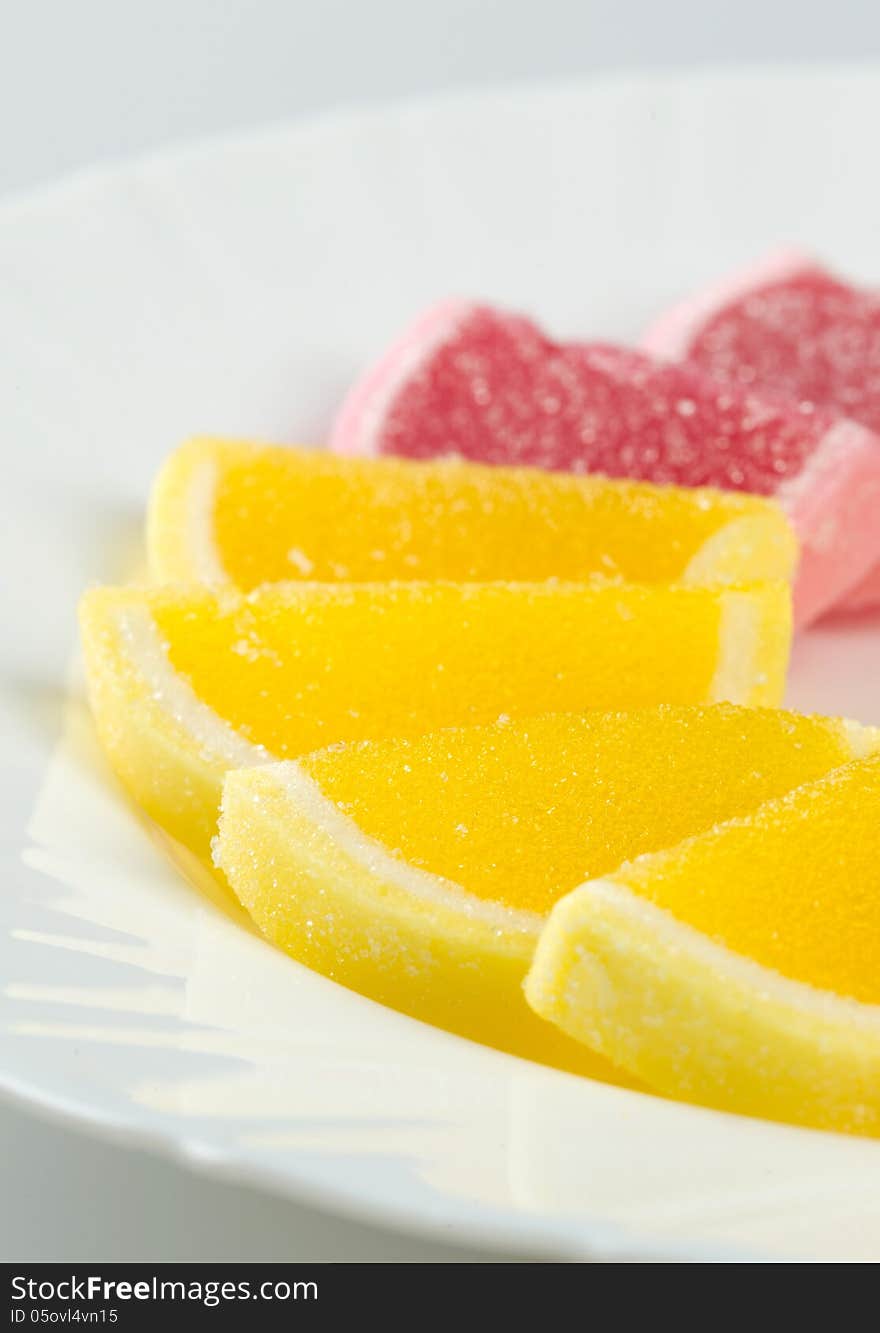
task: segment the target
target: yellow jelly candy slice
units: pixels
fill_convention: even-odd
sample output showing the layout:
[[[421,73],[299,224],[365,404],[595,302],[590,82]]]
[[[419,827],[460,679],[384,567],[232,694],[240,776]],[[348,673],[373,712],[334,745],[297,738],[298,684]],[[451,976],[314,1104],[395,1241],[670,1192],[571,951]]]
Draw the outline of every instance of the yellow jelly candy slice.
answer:
[[[400,579],[505,580],[582,579],[596,572],[633,581],[738,583],[791,577],[797,545],[788,522],[774,502],[753,496],[446,461],[422,463],[390,458],[365,460],[300,449],[206,439],[188,443],[169,458],[154,488],[148,524],[152,573],[161,581],[231,582],[247,590],[268,581],[299,579],[336,582]]]
[[[223,773],[231,768],[291,757],[326,744],[358,738],[410,735],[448,725],[544,711],[722,700],[757,704],[779,702],[789,647],[789,594],[782,583],[742,589],[629,585],[599,580],[582,584],[270,584],[250,594],[174,588],[93,590],[82,599],[81,622],[91,700],[101,739],[120,777],[151,816],[198,854],[206,857],[215,826]]]
[[[550,1025],[537,1020],[524,1002],[522,985],[543,921],[557,899],[586,878],[614,870],[622,860],[704,829],[843,763],[871,743],[871,734],[842,721],[720,705],[554,715],[446,730],[416,738],[357,742],[332,747],[290,762],[234,772],[226,776],[218,860],[239,898],[267,937],[302,961],[351,987],[428,1021],[505,1049],[609,1077],[607,1067],[581,1062]]]
[[[880,754],[845,765],[739,818],[583,884],[555,905],[542,934],[526,987],[534,1011],[663,1093],[731,1110],[849,1132],[880,1133]]]

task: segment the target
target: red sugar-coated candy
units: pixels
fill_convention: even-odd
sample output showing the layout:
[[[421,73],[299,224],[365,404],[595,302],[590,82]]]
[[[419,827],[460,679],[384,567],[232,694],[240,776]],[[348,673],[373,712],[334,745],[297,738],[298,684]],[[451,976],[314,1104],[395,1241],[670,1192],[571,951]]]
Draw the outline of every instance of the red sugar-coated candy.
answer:
[[[691,361],[720,382],[794,404],[811,405],[847,417],[880,434],[880,293],[857,289],[828,272],[812,258],[790,250],[773,256],[681,303],[659,319],[644,339],[643,346],[658,355]],[[880,604],[880,561],[843,600],[850,607]]]
[[[719,384],[696,366],[665,363],[643,352],[604,344],[556,344],[529,320],[476,304],[449,302],[425,314],[350,393],[337,419],[330,446],[340,452],[429,458],[453,454],[475,461],[643,479],[658,483],[746,490],[780,499],[799,533],[803,551],[796,592],[796,614],[800,624],[816,616],[863,574],[877,548],[874,517],[880,493],[880,450],[872,433],[825,412],[772,402]]]

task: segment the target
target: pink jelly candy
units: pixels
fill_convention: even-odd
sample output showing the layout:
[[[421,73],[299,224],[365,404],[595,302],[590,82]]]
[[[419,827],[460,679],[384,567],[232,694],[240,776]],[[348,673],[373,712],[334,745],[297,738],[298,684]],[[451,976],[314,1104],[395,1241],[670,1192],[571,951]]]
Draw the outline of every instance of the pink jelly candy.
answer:
[[[854,288],[827,272],[812,258],[789,250],[771,256],[743,272],[725,280],[673,308],[654,325],[642,343],[656,355],[691,360],[724,384],[754,390],[807,408],[811,405],[843,415],[880,435],[880,294]],[[840,600],[851,609],[880,603],[880,558],[864,578]],[[874,544],[875,556],[880,556],[879,539]]]
[[[785,507],[800,536],[802,552],[794,607],[800,624],[818,616],[864,573],[878,548],[876,515],[880,481],[880,451],[872,432],[820,410],[773,402],[717,383],[696,366],[662,362],[641,351],[602,344],[557,344],[527,319],[466,302],[446,302],[421,317],[350,392],[335,423],[330,446],[338,452],[364,455],[391,454],[423,459],[451,455],[482,462],[646,479],[651,482],[745,490],[776,497]]]

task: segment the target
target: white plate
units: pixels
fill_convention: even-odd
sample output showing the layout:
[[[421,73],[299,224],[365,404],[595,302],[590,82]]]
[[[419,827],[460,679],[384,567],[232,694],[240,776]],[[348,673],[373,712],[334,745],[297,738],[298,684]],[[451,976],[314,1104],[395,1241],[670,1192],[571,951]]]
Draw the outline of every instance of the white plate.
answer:
[[[5,210],[0,219],[0,384],[2,388],[6,677],[2,716],[9,764],[3,789],[0,1080],[7,1090],[112,1134],[177,1154],[193,1165],[410,1227],[562,1256],[880,1258],[880,1144],[752,1122],[600,1086],[472,1045],[383,1009],[299,967],[235,924],[180,878],[114,787],[97,753],[75,680],[73,702],[64,694],[78,592],[88,580],[123,578],[132,568],[148,481],[165,452],[189,432],[211,430],[297,440],[319,439],[350,376],[427,301],[457,292],[531,309],[557,332],[629,337],[671,297],[780,241],[810,246],[857,275],[880,280],[880,199],[873,172],[880,79],[869,71],[624,79],[546,91],[495,94],[351,116],[192,149],[77,180]],[[880,721],[880,626],[866,622],[815,631],[798,644],[791,702]]]

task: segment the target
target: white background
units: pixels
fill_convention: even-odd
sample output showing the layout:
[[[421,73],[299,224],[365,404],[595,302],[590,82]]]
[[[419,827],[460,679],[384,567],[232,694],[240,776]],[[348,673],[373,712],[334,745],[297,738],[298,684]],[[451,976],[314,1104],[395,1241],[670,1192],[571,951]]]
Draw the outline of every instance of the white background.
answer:
[[[542,79],[630,67],[673,67],[712,62],[867,60],[880,54],[880,7],[873,0],[289,0],[0,0],[0,124],[3,128],[0,191],[32,183],[93,160],[128,154],[181,137],[216,133],[338,105],[408,96],[487,82]]]
[[[514,80],[535,80],[637,67],[681,67],[710,63],[869,60],[880,56],[880,6],[876,0],[516,0],[147,0],[0,0],[0,198],[74,169],[163,145],[171,140],[238,129],[336,106]],[[215,1260],[355,1259],[455,1260],[493,1257],[442,1243],[399,1237],[259,1194],[195,1178],[173,1166],[51,1126],[17,1108],[0,1107],[0,1260]]]

